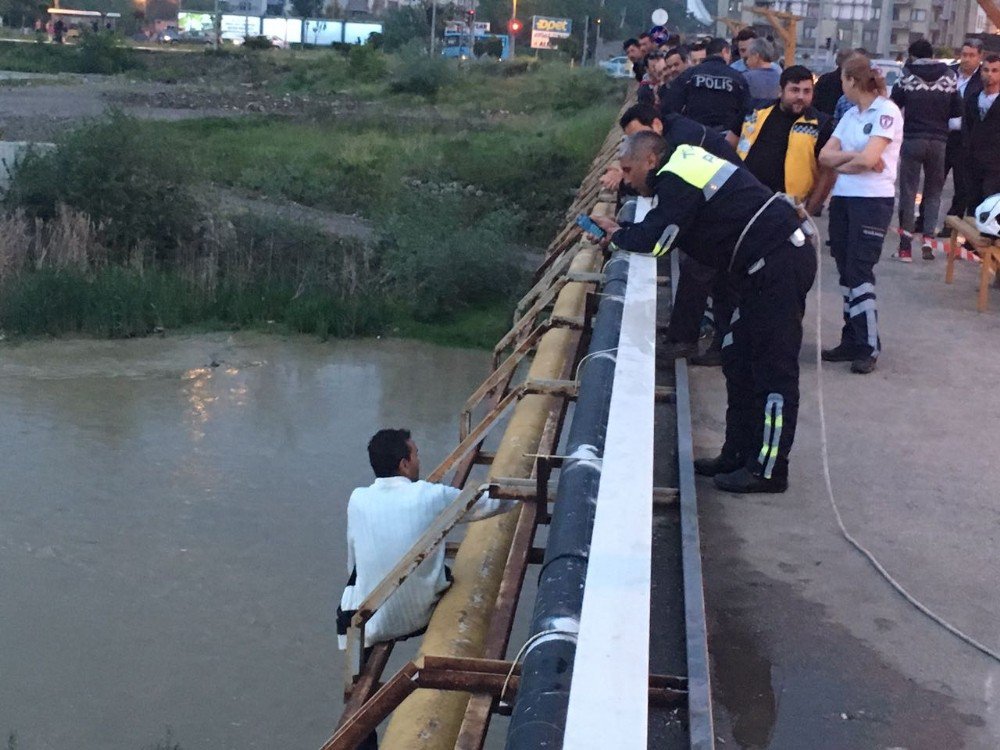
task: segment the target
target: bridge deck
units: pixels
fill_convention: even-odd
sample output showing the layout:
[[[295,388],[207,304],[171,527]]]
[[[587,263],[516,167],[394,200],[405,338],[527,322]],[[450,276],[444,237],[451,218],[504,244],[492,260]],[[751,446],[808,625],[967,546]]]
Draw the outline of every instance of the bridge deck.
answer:
[[[738,497],[716,492],[711,483],[699,478],[718,735],[732,746],[862,749],[877,747],[938,748],[996,748],[1000,742],[1000,718],[991,691],[1000,667],[953,638],[905,603],[839,535],[823,487],[816,398],[815,289],[809,300],[801,365],[802,408],[791,465],[790,489],[785,495]],[[944,259],[905,265],[887,259],[895,242],[887,240],[883,260],[876,268],[884,353],[873,376],[855,376],[843,365],[823,365],[833,487],[848,527],[915,596],[995,649],[999,648],[1000,588],[996,552],[1000,529],[997,390],[1000,374],[1000,291],[992,289],[989,311],[977,314],[978,265],[959,260],[954,285],[944,285]],[[725,390],[718,369],[691,368],[696,456],[716,451],[722,436]],[[840,327],[840,302],[833,262],[825,256],[821,272],[824,346],[832,345]]]

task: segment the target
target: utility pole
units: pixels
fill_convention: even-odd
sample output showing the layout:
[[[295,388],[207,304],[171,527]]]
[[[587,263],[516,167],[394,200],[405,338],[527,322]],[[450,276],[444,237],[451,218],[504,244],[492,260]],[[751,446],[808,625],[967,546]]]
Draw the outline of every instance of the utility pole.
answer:
[[[820,51],[820,43],[822,24],[824,13],[824,0],[819,0],[818,5],[818,11],[815,28],[814,51],[812,66],[815,71],[817,68]]]
[[[585,18],[585,21],[583,33],[583,39],[581,61],[581,67],[585,67],[586,63],[589,33],[589,24],[590,18],[588,14]]]
[[[432,0],[432,13],[431,18],[430,41],[430,56],[433,58],[435,54],[436,30],[436,20],[437,0]]]
[[[595,60],[600,53],[601,42],[602,19],[605,0],[600,0],[598,15],[596,19],[596,34],[594,54],[593,56]]]
[[[517,0],[512,0],[512,4],[511,21],[508,25],[509,51],[509,59],[514,60],[515,58],[515,46],[517,29],[513,28],[512,24],[517,17]]]
[[[220,4],[220,0],[214,0],[213,26],[214,36],[214,48],[217,52],[220,46],[221,26]]]

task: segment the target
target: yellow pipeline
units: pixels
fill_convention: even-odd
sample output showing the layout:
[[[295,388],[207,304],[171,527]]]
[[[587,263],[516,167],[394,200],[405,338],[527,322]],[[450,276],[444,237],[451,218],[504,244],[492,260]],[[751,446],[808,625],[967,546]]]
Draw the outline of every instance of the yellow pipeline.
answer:
[[[422,642],[420,654],[466,657],[477,657],[481,655],[520,510],[516,510],[501,516],[472,524],[458,551],[453,567],[455,582],[436,608]],[[453,750],[469,698],[467,693],[419,690],[403,702],[393,714],[381,744],[383,750]],[[513,412],[491,467],[491,477],[529,477],[535,460],[524,455],[536,452],[548,413],[557,402],[555,397],[532,394],[522,398]],[[529,372],[529,379],[552,379],[560,377],[573,350],[573,333],[566,329],[551,329],[541,339]],[[553,316],[583,317],[586,300],[586,284],[570,283],[565,286],[556,300]],[[600,254],[593,247],[577,253],[570,270],[586,272],[599,270]]]

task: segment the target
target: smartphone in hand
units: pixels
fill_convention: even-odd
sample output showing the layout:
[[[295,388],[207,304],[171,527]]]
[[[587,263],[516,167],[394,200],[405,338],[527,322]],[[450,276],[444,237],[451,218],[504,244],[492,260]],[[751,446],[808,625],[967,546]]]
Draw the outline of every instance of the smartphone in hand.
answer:
[[[584,214],[580,214],[576,219],[576,223],[586,232],[600,239],[602,239],[605,235],[605,231],[588,216]]]

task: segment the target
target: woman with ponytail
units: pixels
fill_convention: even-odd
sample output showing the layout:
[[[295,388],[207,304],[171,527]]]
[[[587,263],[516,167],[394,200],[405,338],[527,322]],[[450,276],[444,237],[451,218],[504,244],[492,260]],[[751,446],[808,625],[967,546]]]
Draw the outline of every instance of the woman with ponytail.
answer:
[[[837,265],[844,302],[844,321],[839,346],[821,352],[825,362],[851,361],[851,372],[866,374],[874,371],[881,347],[878,331],[874,268],[880,257],[884,238],[892,216],[903,128],[902,115],[898,107],[886,97],[885,78],[866,55],[854,54],[843,64],[842,79],[844,94],[854,104],[842,118],[819,156],[819,163],[839,173],[832,194],[829,227],[831,251]]]

